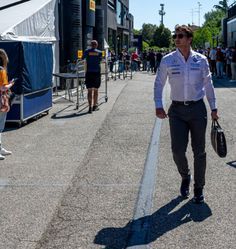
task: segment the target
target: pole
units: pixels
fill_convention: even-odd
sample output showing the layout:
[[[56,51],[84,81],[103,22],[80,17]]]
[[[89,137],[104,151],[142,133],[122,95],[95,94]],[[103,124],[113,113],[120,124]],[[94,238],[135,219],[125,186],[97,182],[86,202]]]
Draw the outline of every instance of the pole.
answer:
[[[191,11],[192,21],[192,25],[194,25],[193,18],[194,12],[193,8]]]
[[[199,21],[198,19],[199,23],[199,28],[201,25],[200,18],[201,10],[201,6],[202,6],[200,2],[198,2],[198,17]]]
[[[160,4],[161,8],[160,12],[159,10],[159,14],[161,17],[161,25],[163,25],[163,17],[166,13],[164,11],[164,4]]]

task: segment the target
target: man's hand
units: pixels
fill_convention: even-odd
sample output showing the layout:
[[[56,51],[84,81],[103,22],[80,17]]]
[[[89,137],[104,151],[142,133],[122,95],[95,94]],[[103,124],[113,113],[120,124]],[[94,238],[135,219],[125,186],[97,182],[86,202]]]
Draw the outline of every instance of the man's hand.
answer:
[[[161,119],[167,118],[168,117],[164,109],[162,108],[156,108],[156,116]]]
[[[212,110],[211,114],[212,120],[218,120],[219,118],[218,113],[217,115],[217,110]]]

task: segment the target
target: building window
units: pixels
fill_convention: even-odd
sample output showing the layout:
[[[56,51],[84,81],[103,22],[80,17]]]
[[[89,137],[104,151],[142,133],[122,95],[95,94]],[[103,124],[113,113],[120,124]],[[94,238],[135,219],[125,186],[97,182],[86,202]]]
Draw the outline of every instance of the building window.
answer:
[[[108,6],[114,10],[116,9],[116,0],[108,0]]]
[[[117,1],[117,24],[122,25],[123,25],[123,16],[122,5],[120,1]]]

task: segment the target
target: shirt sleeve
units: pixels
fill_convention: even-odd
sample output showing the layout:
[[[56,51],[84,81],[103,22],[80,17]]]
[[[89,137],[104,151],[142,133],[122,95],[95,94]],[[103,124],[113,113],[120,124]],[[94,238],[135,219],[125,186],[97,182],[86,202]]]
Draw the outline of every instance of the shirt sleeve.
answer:
[[[99,55],[99,60],[101,63],[102,59],[102,52],[100,52]]]
[[[82,60],[83,58],[83,60],[86,59],[87,55],[87,49],[83,54]]]
[[[7,74],[5,69],[1,69],[0,72],[0,86],[3,86],[8,85],[8,79]]]
[[[204,82],[205,92],[209,105],[211,109],[212,110],[217,108],[216,104],[216,100],[214,88],[212,80],[211,73],[209,67],[208,61],[205,58],[204,62],[203,73],[203,78]]]
[[[163,108],[163,104],[162,99],[163,89],[166,83],[167,77],[167,66],[165,61],[163,60],[161,60],[160,67],[158,68],[154,84],[154,97],[155,107],[158,108]]]

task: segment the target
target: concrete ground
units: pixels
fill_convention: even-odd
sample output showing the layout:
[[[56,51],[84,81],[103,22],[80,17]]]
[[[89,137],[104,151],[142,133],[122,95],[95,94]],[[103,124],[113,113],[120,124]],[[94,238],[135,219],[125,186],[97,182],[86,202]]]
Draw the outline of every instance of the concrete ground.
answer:
[[[225,131],[228,144],[228,154],[226,158],[219,158],[212,149],[210,142],[210,117],[207,132],[207,143],[208,163],[205,192],[207,202],[202,205],[194,205],[190,199],[182,200],[179,196],[180,178],[173,162],[170,147],[168,120],[161,122],[160,138],[158,146],[157,174],[153,171],[155,183],[150,185],[153,190],[153,197],[148,201],[151,207],[148,214],[135,220],[134,215],[139,206],[140,193],[145,186],[142,180],[147,172],[146,161],[149,151],[155,120],[153,98],[153,83],[155,76],[147,73],[140,72],[135,74],[133,79],[108,81],[108,103],[100,98],[100,111],[87,115],[87,106],[83,105],[78,112],[73,103],[63,100],[56,101],[49,114],[20,128],[7,128],[3,135],[3,141],[6,147],[13,150],[13,155],[0,162],[0,249],[72,249],[102,248],[111,249],[134,248],[196,248],[233,249],[236,243],[235,228],[235,199],[236,137],[235,133],[236,125],[235,119],[236,107],[235,103],[236,83],[225,80],[215,80],[216,91],[221,125]],[[166,105],[169,105],[169,88],[166,87]],[[189,163],[192,164],[191,147],[188,151]],[[136,239],[131,239],[134,233]]]

